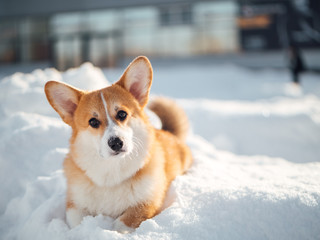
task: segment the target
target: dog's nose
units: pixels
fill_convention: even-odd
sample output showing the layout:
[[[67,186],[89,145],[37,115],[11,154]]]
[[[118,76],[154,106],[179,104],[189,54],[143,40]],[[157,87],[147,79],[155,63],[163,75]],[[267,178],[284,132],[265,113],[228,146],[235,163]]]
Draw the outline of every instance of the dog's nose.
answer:
[[[118,152],[122,149],[123,145],[123,141],[118,137],[112,137],[108,140],[108,144],[111,149],[116,152]]]

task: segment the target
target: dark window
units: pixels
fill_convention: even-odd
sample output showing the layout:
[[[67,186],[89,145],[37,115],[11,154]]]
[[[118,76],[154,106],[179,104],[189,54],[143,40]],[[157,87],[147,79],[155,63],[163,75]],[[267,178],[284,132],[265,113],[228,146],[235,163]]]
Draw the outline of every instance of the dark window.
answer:
[[[192,23],[192,9],[190,5],[176,5],[172,6],[160,7],[160,22],[161,26],[181,25],[193,24]]]

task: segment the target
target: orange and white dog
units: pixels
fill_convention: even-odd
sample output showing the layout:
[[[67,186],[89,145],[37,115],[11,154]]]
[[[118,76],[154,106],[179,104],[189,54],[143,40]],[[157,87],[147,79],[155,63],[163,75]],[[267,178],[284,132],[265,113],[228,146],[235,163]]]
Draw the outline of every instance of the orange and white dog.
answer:
[[[141,224],[141,222],[158,214],[161,210],[166,194],[171,182],[177,175],[182,174],[189,168],[192,162],[191,152],[184,142],[188,126],[185,113],[173,101],[163,98],[158,98],[151,102],[148,107],[158,115],[162,122],[162,130],[155,129],[150,123],[144,109],[148,101],[153,72],[149,60],[145,57],[137,57],[127,68],[119,80],[111,86],[98,90],[89,92],[80,90],[60,82],[51,81],[46,84],[45,91],[48,101],[61,117],[64,122],[72,127],[72,135],[70,141],[70,151],[64,162],[64,170],[67,181],[66,220],[70,227],[80,224],[84,216],[102,214],[115,218],[114,229],[123,233],[131,232]]]

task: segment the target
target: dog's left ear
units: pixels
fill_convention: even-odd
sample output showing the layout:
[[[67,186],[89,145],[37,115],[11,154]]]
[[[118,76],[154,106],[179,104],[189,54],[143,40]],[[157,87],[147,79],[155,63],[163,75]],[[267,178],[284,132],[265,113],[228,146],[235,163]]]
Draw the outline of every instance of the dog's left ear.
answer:
[[[141,56],[133,60],[127,68],[123,74],[120,79],[116,84],[124,88],[132,94],[136,99],[139,103],[142,108],[147,104],[148,100],[149,92],[151,87],[153,74],[152,67],[150,62],[147,57]]]

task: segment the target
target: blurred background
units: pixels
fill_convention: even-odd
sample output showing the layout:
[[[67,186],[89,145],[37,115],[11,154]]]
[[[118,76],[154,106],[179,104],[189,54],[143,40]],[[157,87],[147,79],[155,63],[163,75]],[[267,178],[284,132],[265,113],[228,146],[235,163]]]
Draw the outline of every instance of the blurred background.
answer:
[[[203,59],[213,61],[224,61],[233,62],[251,67],[267,66],[274,67],[285,67],[289,64],[288,52],[293,47],[299,50],[310,69],[316,69],[320,67],[320,0],[312,0],[189,0],[70,0],[66,1],[60,0],[51,1],[39,0],[0,0],[0,67],[7,67],[20,65],[27,66],[48,66],[63,70],[80,65],[87,60],[100,67],[117,67],[138,55],[144,55],[160,61],[168,59],[186,60],[191,59]]]

